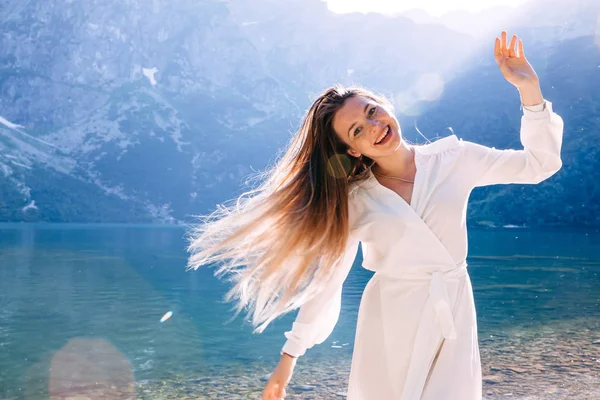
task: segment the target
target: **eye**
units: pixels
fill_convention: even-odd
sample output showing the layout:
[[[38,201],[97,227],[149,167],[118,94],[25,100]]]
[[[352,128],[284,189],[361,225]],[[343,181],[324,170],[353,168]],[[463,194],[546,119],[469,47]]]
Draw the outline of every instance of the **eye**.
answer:
[[[375,112],[377,108],[376,106],[374,107],[372,107],[368,112],[369,117],[372,117]]]
[[[353,135],[356,136],[361,132],[362,128],[363,127],[357,127],[354,132]]]

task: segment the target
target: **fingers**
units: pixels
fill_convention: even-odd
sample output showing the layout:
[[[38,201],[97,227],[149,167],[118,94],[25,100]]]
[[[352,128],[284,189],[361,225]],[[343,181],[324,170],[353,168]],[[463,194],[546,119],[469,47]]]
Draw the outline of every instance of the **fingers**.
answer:
[[[525,56],[523,46],[523,41],[520,39],[519,38],[518,45],[518,57],[521,58],[525,58]]]
[[[501,52],[502,56],[506,58],[508,55],[506,49],[506,38],[507,34],[506,31],[502,31],[501,36],[501,42],[500,44],[501,48]]]
[[[267,384],[262,394],[261,400],[281,400],[285,399],[286,395],[286,390],[284,385],[278,384],[270,384],[272,385]]]
[[[281,399],[285,399],[286,395],[286,391],[285,386],[282,385],[278,385],[278,387],[276,391],[276,397],[278,400]]]
[[[494,56],[497,63],[500,64],[503,58],[501,50],[501,42],[500,38],[496,38],[495,41],[494,52]]]
[[[275,387],[274,389],[273,385],[267,384],[262,394],[261,400],[276,400],[275,395]]]
[[[509,57],[516,57],[516,51],[515,47],[517,40],[517,36],[513,34],[511,40],[511,41],[508,47],[508,53]]]
[[[494,51],[494,55],[497,62],[500,63],[500,58],[524,58],[523,43],[521,39],[519,39],[517,35],[512,35],[510,43],[507,46],[507,35],[506,31],[502,31],[500,38],[496,38],[495,42]]]

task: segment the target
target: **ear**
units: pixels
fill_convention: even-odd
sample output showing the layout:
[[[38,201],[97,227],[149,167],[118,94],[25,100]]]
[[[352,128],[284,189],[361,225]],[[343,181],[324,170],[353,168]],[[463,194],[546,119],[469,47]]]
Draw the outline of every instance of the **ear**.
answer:
[[[352,148],[348,148],[347,153],[351,156],[357,158],[361,156],[361,154],[353,149]]]

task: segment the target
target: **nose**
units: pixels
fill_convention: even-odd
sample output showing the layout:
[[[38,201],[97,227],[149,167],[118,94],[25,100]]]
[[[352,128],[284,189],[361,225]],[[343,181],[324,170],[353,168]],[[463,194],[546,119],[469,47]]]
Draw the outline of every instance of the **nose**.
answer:
[[[380,128],[384,125],[382,121],[372,119],[367,121],[370,123],[371,129],[375,129]]]
[[[374,134],[378,135],[381,130],[385,127],[385,124],[383,122],[376,120],[370,120],[368,121],[369,125],[370,129],[369,129],[372,134]]]

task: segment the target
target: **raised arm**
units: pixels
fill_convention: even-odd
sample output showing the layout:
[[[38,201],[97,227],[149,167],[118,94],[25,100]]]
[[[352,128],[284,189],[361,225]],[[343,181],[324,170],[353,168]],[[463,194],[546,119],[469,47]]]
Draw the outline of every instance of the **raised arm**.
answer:
[[[533,184],[541,182],[556,173],[562,167],[561,154],[563,123],[561,117],[552,111],[552,105],[548,100],[541,104],[533,107],[525,106],[523,112],[520,137],[523,149],[519,150],[500,150],[465,141],[460,142],[463,147],[461,156],[465,170],[464,175],[474,187],[487,185],[512,183]]]
[[[499,150],[464,141],[460,143],[463,147],[462,157],[466,168],[465,175],[474,186],[480,186],[505,183],[538,183],[556,173],[562,166],[560,153],[562,144],[563,122],[560,116],[553,112],[551,103],[543,99],[537,75],[525,56],[522,40],[513,35],[510,44],[506,43],[506,32],[503,31],[500,38],[495,39],[494,55],[499,68],[505,79],[519,90],[524,112],[521,122],[520,140],[523,146],[523,150]]]

